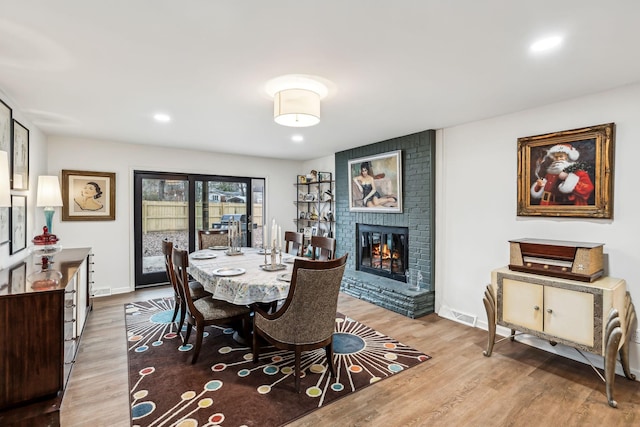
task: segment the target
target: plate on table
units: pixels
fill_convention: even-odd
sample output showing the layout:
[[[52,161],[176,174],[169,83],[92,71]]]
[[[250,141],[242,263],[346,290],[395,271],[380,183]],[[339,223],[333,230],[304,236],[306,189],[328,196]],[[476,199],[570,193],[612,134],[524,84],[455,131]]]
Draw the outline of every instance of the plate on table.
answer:
[[[282,273],[277,275],[277,279],[282,281],[289,282],[290,282],[292,277],[292,273]]]
[[[208,249],[213,250],[224,250],[228,249],[228,246],[210,246],[212,247],[208,247]]]
[[[191,254],[191,259],[198,260],[203,260],[215,258],[217,257],[217,255],[213,253],[205,252],[198,252]]]
[[[282,261],[285,263],[292,264],[294,264],[296,259],[304,259],[303,257],[289,256],[288,257],[284,256]]]
[[[222,267],[224,268],[219,268],[213,271],[212,273],[219,276],[233,276],[240,275],[245,273],[245,269],[243,268],[238,268]]]

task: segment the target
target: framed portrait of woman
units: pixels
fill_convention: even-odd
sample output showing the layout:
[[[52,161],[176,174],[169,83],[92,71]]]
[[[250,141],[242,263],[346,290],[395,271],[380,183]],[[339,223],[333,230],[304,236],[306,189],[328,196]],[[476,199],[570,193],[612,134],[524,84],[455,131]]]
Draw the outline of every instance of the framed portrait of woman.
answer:
[[[92,221],[115,220],[115,188],[116,182],[115,173],[68,170],[62,170],[62,196],[63,200],[62,221]]]
[[[349,211],[391,213],[402,213],[402,150],[377,155],[349,160],[348,164],[350,181],[349,190]]]

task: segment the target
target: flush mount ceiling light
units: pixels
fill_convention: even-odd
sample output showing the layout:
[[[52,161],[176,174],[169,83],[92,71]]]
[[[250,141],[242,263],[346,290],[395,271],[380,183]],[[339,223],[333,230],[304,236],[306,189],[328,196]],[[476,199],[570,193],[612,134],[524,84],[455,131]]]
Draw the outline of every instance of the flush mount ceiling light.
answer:
[[[162,123],[167,123],[171,121],[171,117],[167,114],[163,113],[155,113],[153,117],[155,121]]]
[[[322,83],[308,76],[298,75],[287,75],[271,80],[267,85],[267,93],[274,98],[274,118],[275,122],[284,126],[295,127],[306,127],[315,125],[320,122],[320,100],[325,97],[328,91],[326,86]]]
[[[554,37],[549,37],[539,40],[535,42],[529,47],[532,52],[540,52],[547,51],[556,47],[560,45],[562,41],[562,37],[558,36],[552,36]]]

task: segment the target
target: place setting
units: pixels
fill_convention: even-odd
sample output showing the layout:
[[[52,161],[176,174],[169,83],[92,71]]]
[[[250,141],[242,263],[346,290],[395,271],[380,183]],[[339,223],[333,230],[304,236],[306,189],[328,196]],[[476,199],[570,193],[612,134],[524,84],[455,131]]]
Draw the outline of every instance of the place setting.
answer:
[[[212,273],[218,276],[236,276],[244,274],[246,271],[244,268],[224,267],[216,269],[212,271]]]
[[[209,251],[198,251],[191,254],[190,253],[190,258],[194,260],[206,260],[215,258],[218,256],[214,253]]]

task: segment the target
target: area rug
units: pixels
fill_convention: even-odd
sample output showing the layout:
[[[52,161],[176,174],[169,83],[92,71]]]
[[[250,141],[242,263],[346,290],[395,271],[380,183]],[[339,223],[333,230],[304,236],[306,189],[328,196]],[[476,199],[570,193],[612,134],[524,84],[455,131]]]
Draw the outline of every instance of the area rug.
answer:
[[[266,427],[283,425],[327,404],[430,359],[428,355],[409,347],[342,314],[337,313],[334,343],[336,378],[330,375],[326,362],[326,353],[323,349],[302,353],[301,393],[296,393],[293,373],[294,353],[266,346],[261,349],[259,363],[253,363],[251,348],[237,343],[233,338],[234,329],[211,326],[206,328],[201,351],[196,364],[191,364],[195,332],[191,333],[190,343],[182,347],[182,337],[171,320],[174,306],[173,297],[125,304],[125,312],[128,346],[129,381],[132,426],[257,426]]]

